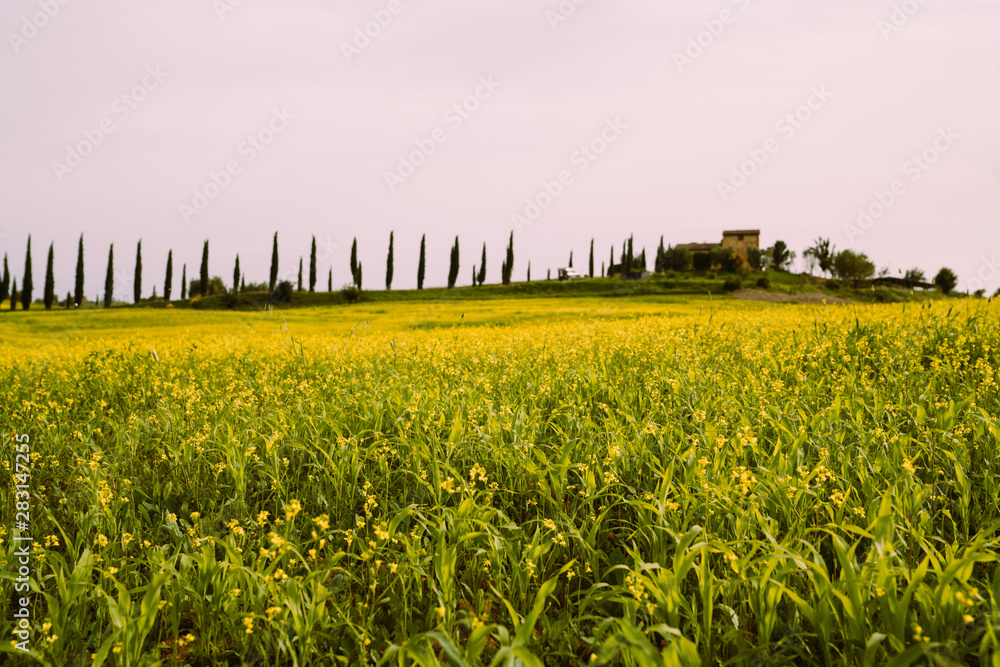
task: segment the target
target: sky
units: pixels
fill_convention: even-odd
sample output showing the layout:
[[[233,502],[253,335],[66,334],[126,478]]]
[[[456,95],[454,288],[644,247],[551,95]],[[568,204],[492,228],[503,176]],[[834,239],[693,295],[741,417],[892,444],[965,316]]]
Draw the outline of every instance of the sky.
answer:
[[[248,282],[267,281],[273,233],[279,232],[280,276],[292,279],[316,236],[321,289],[331,268],[335,289],[350,281],[350,246],[356,237],[366,288],[383,288],[389,233],[395,236],[395,288],[414,288],[420,236],[427,235],[427,287],[447,284],[449,247],[460,237],[460,284],[467,284],[487,244],[487,282],[498,282],[508,234],[515,234],[514,280],[524,279],[529,260],[535,280],[564,265],[573,250],[576,268],[584,267],[592,238],[598,267],[630,233],[651,258],[662,235],[666,244],[720,240],[725,229],[760,229],[764,247],[780,239],[800,255],[818,236],[863,253],[893,274],[918,266],[931,277],[944,265],[958,273],[961,289],[1000,289],[1000,2],[993,0],[839,0],[834,4],[795,0],[509,0],[484,4],[451,0],[197,0],[134,2],[102,0],[6,0],[0,14],[0,247],[20,284],[28,234],[32,235],[34,289],[40,297],[47,250],[54,243],[56,295],[72,290],[78,237],[84,235],[87,296],[102,295],[109,244],[115,245],[116,298],[131,299],[136,243],[143,242],[143,294],[162,293],[167,251],[173,250],[175,295],[182,265],[196,275],[204,239],[210,241],[210,272],[230,284],[237,253]]]

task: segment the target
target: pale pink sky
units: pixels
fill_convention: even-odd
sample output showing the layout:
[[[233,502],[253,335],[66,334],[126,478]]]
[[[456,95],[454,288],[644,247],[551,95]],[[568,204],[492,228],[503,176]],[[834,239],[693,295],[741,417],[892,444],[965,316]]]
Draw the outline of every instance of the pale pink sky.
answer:
[[[367,288],[383,287],[388,232],[395,230],[395,288],[414,287],[420,234],[428,235],[428,286],[446,283],[449,246],[460,235],[463,285],[487,242],[489,282],[499,281],[503,247],[527,198],[546,198],[542,183],[569,177],[554,200],[530,225],[517,225],[514,280],[522,280],[530,259],[533,279],[564,265],[571,249],[581,268],[594,236],[598,266],[629,232],[651,257],[661,234],[668,243],[717,240],[724,228],[761,228],[765,246],[780,238],[800,253],[818,235],[868,254],[881,268],[954,268],[967,288],[977,271],[990,294],[1000,285],[1000,182],[1000,2],[984,0],[873,1],[729,0],[706,2],[589,0],[552,28],[560,0],[509,0],[487,4],[445,0],[283,1],[247,0],[223,15],[215,8],[238,0],[147,2],[9,0],[0,7],[0,193],[0,243],[20,284],[26,236],[32,233],[35,292],[40,296],[48,243],[56,241],[56,293],[71,290],[78,234],[85,233],[88,296],[102,293],[108,244],[114,242],[122,279],[115,296],[129,299],[136,240],[144,240],[144,293],[161,292],[166,252],[174,249],[176,295],[182,262],[196,275],[203,238],[211,240],[211,272],[230,282],[236,252],[249,280],[267,280],[272,232],[279,230],[283,271],[293,274],[314,233],[321,242],[320,285],[333,265],[335,287],[348,281],[350,240],[357,235]],[[409,177],[390,190],[385,174],[438,128],[444,140]],[[724,202],[718,183],[765,144],[778,150]],[[186,222],[181,210],[231,160],[239,171],[203,211]],[[349,63],[341,45],[391,3],[399,12]],[[725,11],[728,22],[693,61],[679,70],[675,56]],[[103,123],[114,128],[72,172],[55,165]],[[850,226],[898,178],[898,195],[881,218],[864,229]],[[906,163],[951,129],[938,160],[925,170]],[[809,100],[813,89],[829,92],[796,128],[779,122]],[[257,154],[242,143],[270,126],[281,131]],[[482,99],[465,119],[447,112],[478,89]],[[612,141],[592,162],[577,150],[603,134]],[[895,7],[918,8],[896,31],[885,31]],[[132,110],[116,99],[146,84]],[[275,120],[275,108],[295,117]],[[159,84],[147,71],[165,72]]]

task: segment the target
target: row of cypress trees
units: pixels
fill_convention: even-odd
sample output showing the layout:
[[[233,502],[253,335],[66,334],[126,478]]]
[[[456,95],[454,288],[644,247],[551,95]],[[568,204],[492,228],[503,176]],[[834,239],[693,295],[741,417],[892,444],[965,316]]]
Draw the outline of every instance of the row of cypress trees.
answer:
[[[24,310],[31,309],[33,293],[31,238],[29,234],[27,245],[23,279],[19,291],[16,278],[11,278],[6,253],[3,260],[3,271],[0,277],[0,303],[10,297],[12,310],[19,299]],[[78,244],[74,291],[66,296],[65,307],[80,307],[84,300],[84,239],[81,233]],[[44,308],[51,309],[56,302],[54,278],[54,244],[49,245],[43,294]],[[94,298],[108,308],[113,300],[115,283],[114,248],[113,242],[109,248],[103,299]],[[200,263],[198,290],[201,297],[207,296],[211,284],[208,269],[209,241],[205,239]],[[142,300],[142,241],[137,242],[133,282],[133,298],[136,303]],[[459,240],[457,236],[451,249],[448,279],[448,288],[455,287],[459,270]],[[268,287],[274,292],[278,281],[278,232],[274,234]],[[362,286],[362,265],[357,259],[357,238],[352,243],[350,263],[353,284],[360,290]],[[169,301],[173,293],[173,256],[171,248],[168,252],[162,299]],[[507,286],[510,282],[514,260],[512,231],[502,267],[502,283]],[[317,280],[317,256],[316,239],[312,236],[308,282],[308,290],[314,293]],[[423,289],[426,267],[426,234],[421,239],[417,276],[417,289]],[[390,291],[394,272],[394,233],[391,232],[386,266],[385,287]],[[484,243],[480,267],[473,266],[473,285],[483,285],[486,275],[486,246]],[[241,273],[239,259],[237,254],[233,276],[233,293],[238,292],[245,284],[245,275]],[[181,299],[189,297],[185,263],[182,268]],[[298,277],[298,289],[303,290],[303,263],[300,257]],[[328,277],[328,290],[332,291],[332,268]],[[591,265],[593,262],[593,241],[591,247]]]

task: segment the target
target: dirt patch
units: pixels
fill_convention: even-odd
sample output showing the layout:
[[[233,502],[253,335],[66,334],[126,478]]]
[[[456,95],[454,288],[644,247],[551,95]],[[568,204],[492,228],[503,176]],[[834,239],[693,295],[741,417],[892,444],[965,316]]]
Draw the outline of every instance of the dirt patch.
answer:
[[[850,303],[842,298],[816,292],[807,292],[796,294],[786,294],[753,289],[741,289],[732,293],[736,299],[780,303],[822,304],[825,300],[826,304],[845,304]]]

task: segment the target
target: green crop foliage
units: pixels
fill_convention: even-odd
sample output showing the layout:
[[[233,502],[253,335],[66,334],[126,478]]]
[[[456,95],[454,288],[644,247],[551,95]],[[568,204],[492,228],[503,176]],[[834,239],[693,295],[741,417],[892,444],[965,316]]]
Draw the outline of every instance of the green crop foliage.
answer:
[[[1000,665],[1000,376],[1000,307],[982,300],[858,306],[740,304],[730,300],[644,298],[378,304],[251,314],[187,310],[33,311],[0,319],[0,443],[3,575],[0,579],[0,663],[50,665],[695,665],[699,664]],[[14,435],[31,437],[31,654],[18,654],[8,641],[14,628]]]

